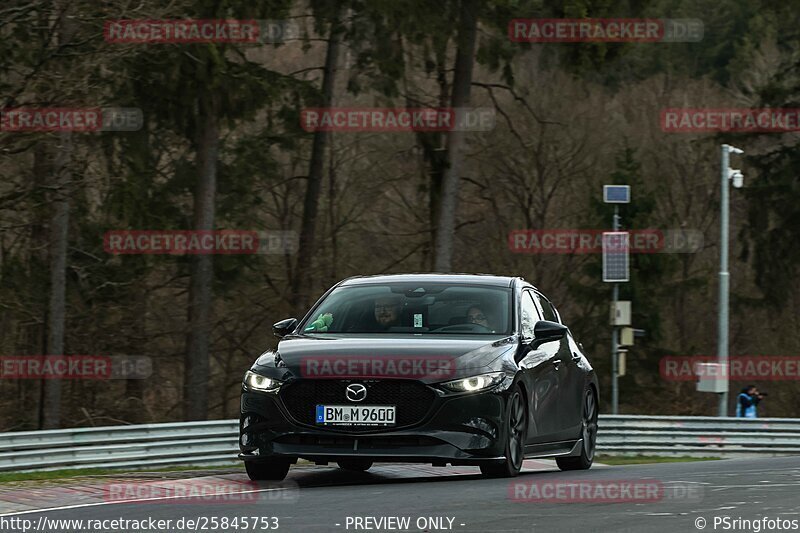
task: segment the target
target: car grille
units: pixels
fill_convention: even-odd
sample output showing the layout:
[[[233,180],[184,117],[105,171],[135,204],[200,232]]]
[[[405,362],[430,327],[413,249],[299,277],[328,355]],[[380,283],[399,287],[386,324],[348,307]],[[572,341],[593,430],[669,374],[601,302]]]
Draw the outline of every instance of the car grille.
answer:
[[[316,379],[301,379],[286,385],[282,388],[279,395],[284,405],[294,419],[302,424],[309,425],[322,429],[343,432],[368,432],[381,431],[414,425],[422,421],[432,406],[436,395],[432,390],[421,382],[410,380],[378,380],[368,381]],[[319,426],[315,424],[316,406],[321,404],[384,405],[396,405],[396,424],[390,427],[376,426]],[[354,382],[364,384],[367,389],[366,399],[362,402],[354,403],[346,399],[345,390],[348,385]]]

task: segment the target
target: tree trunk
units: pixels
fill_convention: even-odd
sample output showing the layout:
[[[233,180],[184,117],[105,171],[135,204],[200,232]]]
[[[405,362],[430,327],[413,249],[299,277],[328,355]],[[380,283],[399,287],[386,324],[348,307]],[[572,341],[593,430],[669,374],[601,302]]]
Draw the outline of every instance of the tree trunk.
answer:
[[[148,414],[144,404],[144,380],[135,375],[135,379],[126,379],[125,382],[124,404],[125,420],[130,423],[135,424],[144,423]],[[149,289],[145,283],[135,295],[135,307],[137,315],[141,318],[135,322],[132,329],[136,339],[146,339],[146,317],[148,309],[148,301]]]
[[[456,129],[448,132],[447,149],[448,165],[443,176],[441,200],[436,238],[435,260],[434,269],[439,272],[451,271],[456,217],[458,205],[459,183],[463,157],[462,153],[465,139],[465,132]],[[476,0],[462,0],[459,19],[458,40],[452,90],[451,107],[457,112],[468,106],[470,101],[470,92],[477,33]]]
[[[71,175],[70,162],[72,154],[72,138],[70,132],[61,132],[58,136],[58,141],[54,154],[52,172],[52,213],[49,230],[50,276],[50,290],[48,312],[47,355],[64,355],[66,274],[70,201],[71,191]],[[47,429],[60,428],[61,422],[62,381],[57,379],[44,380],[42,395],[42,428]],[[57,26],[58,48],[70,43],[74,34],[75,26],[67,13],[68,3],[61,0],[55,0],[52,5],[58,17]]]
[[[312,260],[315,255],[316,221],[323,176],[325,152],[330,136],[330,132],[316,131],[313,138],[312,147],[300,234],[297,260],[291,287],[294,313],[304,312],[310,304],[310,289],[309,282],[313,269]],[[322,107],[328,108],[332,105],[335,85],[341,38],[341,31],[338,14],[331,23],[322,84]]]
[[[330,230],[330,239],[331,251],[330,270],[328,274],[331,279],[338,279],[338,243],[336,225],[337,221],[336,212],[336,171],[333,144],[331,140],[331,148],[328,153],[329,157],[328,170],[329,181],[328,202],[328,222]]]
[[[439,224],[439,212],[441,204],[443,178],[448,164],[447,154],[443,147],[443,140],[447,138],[440,132],[417,132],[419,146],[423,149],[424,159],[428,164],[429,176],[427,185],[429,193],[428,201],[429,217],[429,243],[426,251],[425,266],[427,270],[433,270],[435,266],[437,235]],[[447,43],[445,42],[436,52],[437,83],[439,87],[438,107],[447,108],[450,96],[450,87],[447,76]]]
[[[47,203],[50,196],[46,191],[49,182],[53,181],[53,173],[52,148],[49,143],[38,143],[34,148],[33,159],[33,168],[34,205],[41,206],[35,210],[34,222],[31,227],[31,255],[27,269],[27,276],[33,276],[34,271],[43,270],[49,263],[49,243],[50,239],[49,228],[51,215]],[[24,350],[18,353],[45,355],[48,351],[48,323],[49,311],[48,306],[41,306],[41,325],[36,327],[37,333],[26,332]],[[34,427],[38,429],[44,429],[44,402],[47,380],[41,379],[38,384],[35,391],[36,418]],[[19,405],[20,411],[31,404],[24,403],[27,399],[23,396]],[[25,380],[18,380],[21,385]]]
[[[204,420],[208,417],[209,353],[212,307],[213,254],[199,254],[192,257],[191,265],[188,318],[189,322],[189,330],[184,370],[184,410],[185,420]],[[215,221],[215,202],[219,137],[219,100],[215,93],[201,99],[199,109],[197,151],[198,180],[194,196],[194,230],[213,230]]]
[[[60,133],[53,169],[52,214],[50,221],[50,237],[49,241],[50,261],[50,294],[48,310],[48,326],[47,355],[64,355],[65,311],[66,271],[71,180],[69,164],[72,148],[70,132]],[[47,429],[59,428],[61,424],[61,409],[62,381],[58,379],[49,379],[44,381],[42,416],[42,428]]]

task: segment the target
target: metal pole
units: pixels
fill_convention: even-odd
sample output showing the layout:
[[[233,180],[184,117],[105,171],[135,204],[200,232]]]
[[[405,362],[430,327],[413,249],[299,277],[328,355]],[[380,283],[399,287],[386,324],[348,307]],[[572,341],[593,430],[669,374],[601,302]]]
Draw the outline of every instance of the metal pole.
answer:
[[[618,403],[619,399],[618,382],[618,329],[616,325],[612,325],[612,414],[618,414]],[[612,288],[612,308],[615,317],[616,315],[617,302],[619,297],[618,290],[618,283],[613,283]],[[619,222],[618,205],[614,205],[613,230],[618,232],[619,226]]]
[[[721,369],[724,373],[724,379],[728,380],[727,372],[729,355],[729,285],[730,277],[728,269],[729,223],[729,146],[723,143],[721,153],[721,187],[720,250],[719,293],[718,342],[717,359]],[[718,417],[727,417],[728,392],[719,393]]]

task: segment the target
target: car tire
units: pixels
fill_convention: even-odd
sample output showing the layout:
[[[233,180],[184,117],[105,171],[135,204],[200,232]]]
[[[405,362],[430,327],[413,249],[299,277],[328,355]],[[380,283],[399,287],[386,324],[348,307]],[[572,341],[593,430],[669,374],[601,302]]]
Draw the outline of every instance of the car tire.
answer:
[[[505,429],[506,441],[504,454],[506,459],[500,463],[491,463],[480,466],[482,474],[488,477],[513,477],[518,475],[522,467],[524,456],[525,438],[527,434],[528,420],[528,410],[526,401],[519,385],[515,385],[509,397],[508,408],[505,423]]]
[[[291,464],[290,460],[273,458],[259,461],[245,461],[245,470],[250,480],[257,481],[280,481],[285,479]]]
[[[581,438],[583,442],[580,456],[556,458],[556,462],[559,469],[563,471],[574,470],[584,470],[589,469],[592,465],[595,453],[596,446],[598,407],[597,398],[593,388],[589,387],[585,390],[583,398]]]
[[[373,461],[367,459],[355,458],[348,458],[337,461],[337,465],[342,469],[350,471],[357,471],[364,472],[368,470],[372,467]]]

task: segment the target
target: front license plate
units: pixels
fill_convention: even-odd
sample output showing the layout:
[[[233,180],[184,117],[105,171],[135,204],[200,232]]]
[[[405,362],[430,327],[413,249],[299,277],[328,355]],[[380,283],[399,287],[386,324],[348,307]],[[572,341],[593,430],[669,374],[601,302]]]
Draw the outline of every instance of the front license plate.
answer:
[[[395,425],[396,406],[342,405],[316,405],[316,423],[324,425],[348,425],[371,426],[390,426]]]

